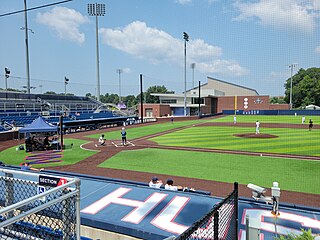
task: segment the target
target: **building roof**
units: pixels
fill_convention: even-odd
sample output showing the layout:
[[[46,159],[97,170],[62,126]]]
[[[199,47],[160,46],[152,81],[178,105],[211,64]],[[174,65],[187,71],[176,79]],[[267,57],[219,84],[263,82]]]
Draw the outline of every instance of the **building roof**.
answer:
[[[231,85],[237,87],[238,87],[252,91],[253,91],[258,95],[260,94],[254,89],[243,86],[236,84],[228,82],[214,78],[208,76],[207,79],[212,81],[216,81],[227,85]],[[206,84],[208,84],[207,82]]]

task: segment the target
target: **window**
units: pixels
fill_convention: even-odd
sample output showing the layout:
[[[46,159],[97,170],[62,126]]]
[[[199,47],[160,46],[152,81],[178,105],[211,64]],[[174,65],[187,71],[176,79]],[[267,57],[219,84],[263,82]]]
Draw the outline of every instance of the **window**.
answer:
[[[161,100],[161,103],[164,104],[176,104],[177,102],[177,100],[175,99],[165,99]]]
[[[199,104],[199,98],[192,98],[191,100],[191,104]],[[200,98],[200,104],[204,104],[204,98]]]

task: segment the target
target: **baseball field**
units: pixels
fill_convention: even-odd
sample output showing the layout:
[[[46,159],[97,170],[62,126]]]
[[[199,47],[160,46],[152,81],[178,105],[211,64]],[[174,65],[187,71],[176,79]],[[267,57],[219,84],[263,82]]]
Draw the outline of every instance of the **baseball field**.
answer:
[[[26,159],[30,159],[34,166],[63,171],[68,171],[148,182],[152,176],[156,175],[164,180],[169,177],[174,178],[176,184],[186,185],[211,191],[213,195],[222,196],[226,193],[213,190],[212,185],[221,184],[226,187],[236,181],[244,186],[250,183],[270,188],[274,181],[278,181],[281,189],[297,199],[301,196],[307,196],[296,201],[291,197],[286,201],[320,207],[319,201],[320,195],[320,130],[317,123],[320,123],[320,116],[306,117],[307,123],[311,118],[314,123],[313,129],[309,132],[308,123],[301,124],[301,116],[262,116],[242,115],[237,117],[237,123],[233,124],[233,116],[226,116],[198,120],[182,121],[175,120],[172,124],[169,118],[167,122],[141,125],[131,125],[126,127],[128,143],[125,147],[120,144],[120,128],[106,129],[71,134],[65,136],[65,144],[73,143],[73,147],[63,151],[60,157],[45,161],[41,161],[41,156],[32,159],[32,154],[16,150],[17,145],[0,152],[0,160],[11,165],[19,165]],[[107,140],[107,146],[95,147],[100,134],[104,134]],[[255,120],[260,120],[260,134],[255,134]],[[243,195],[248,195],[248,192],[243,190]],[[312,198],[315,202],[309,202]]]

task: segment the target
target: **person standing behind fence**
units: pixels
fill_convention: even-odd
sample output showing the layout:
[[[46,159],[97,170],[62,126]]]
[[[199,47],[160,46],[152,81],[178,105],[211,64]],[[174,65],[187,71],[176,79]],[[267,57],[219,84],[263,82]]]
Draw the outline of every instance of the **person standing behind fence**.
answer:
[[[122,145],[126,145],[126,131],[124,127],[123,127],[121,131],[122,143]]]
[[[256,134],[260,134],[260,123],[257,119],[256,124]]]
[[[39,169],[31,167],[30,163],[26,162],[25,161],[21,167],[21,170],[28,170],[37,171],[41,171],[45,169],[43,168]]]

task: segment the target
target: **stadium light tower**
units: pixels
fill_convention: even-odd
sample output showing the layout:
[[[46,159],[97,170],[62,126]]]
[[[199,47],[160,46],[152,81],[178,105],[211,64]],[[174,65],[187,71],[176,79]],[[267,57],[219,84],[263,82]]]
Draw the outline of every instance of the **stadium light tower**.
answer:
[[[5,67],[5,83],[6,97],[7,100],[7,87],[8,89],[7,83],[8,79],[10,76],[10,72],[9,68]]]
[[[9,79],[10,76],[10,72],[9,68],[5,67],[5,88],[6,92],[8,87],[7,86],[8,77]]]
[[[67,86],[69,82],[69,80],[66,76],[64,79],[65,91],[65,97],[67,94]]]
[[[289,101],[290,109],[291,111],[293,106],[292,99],[293,83],[293,70],[297,65],[297,63],[292,63],[294,64],[290,64],[289,67],[291,69],[291,73],[290,86],[290,99]]]
[[[185,41],[184,42],[184,116],[187,116],[187,111],[186,94],[186,60],[187,48],[186,50],[187,43],[189,40],[189,35],[185,32],[183,32],[183,36]]]
[[[123,69],[117,69],[116,72],[118,73],[119,79],[119,104],[121,101],[121,73],[123,73]]]
[[[95,16],[96,18],[96,53],[97,71],[97,100],[100,101],[100,82],[99,63],[99,49],[98,30],[98,16],[104,16],[105,14],[105,4],[93,3],[95,4],[88,4],[88,12],[89,16]]]

